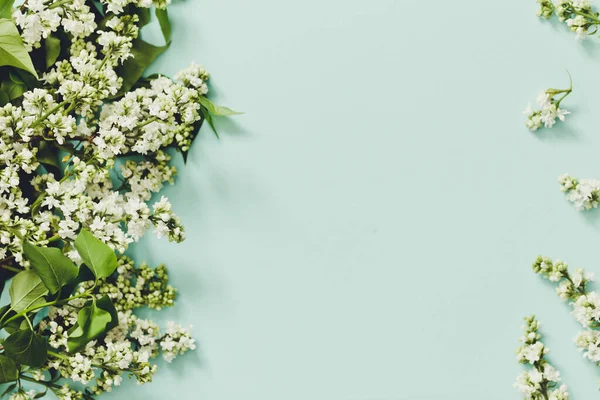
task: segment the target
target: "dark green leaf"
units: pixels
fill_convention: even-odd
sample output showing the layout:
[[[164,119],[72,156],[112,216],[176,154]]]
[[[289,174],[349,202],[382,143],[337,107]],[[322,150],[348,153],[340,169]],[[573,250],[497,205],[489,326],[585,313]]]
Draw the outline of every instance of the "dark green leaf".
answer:
[[[206,108],[211,115],[218,116],[228,116],[242,114],[241,112],[237,112],[226,107],[216,105],[207,98],[201,95],[199,99],[200,104]]]
[[[136,12],[139,18],[139,28],[141,28],[147,25],[150,21],[151,16],[149,8],[141,7],[136,10]]]
[[[17,385],[18,384],[14,383],[10,385],[9,385],[0,396],[0,398],[4,398],[5,395],[13,391],[17,386]],[[0,382],[0,383],[4,383],[2,382]],[[13,362],[14,364],[14,361]]]
[[[18,313],[25,310],[40,304],[44,302],[44,297],[48,292],[39,276],[32,270],[26,270],[19,273],[13,278],[9,291],[12,310]]]
[[[6,356],[0,353],[0,384],[10,382],[16,381],[18,378],[18,372],[16,364],[13,360]]]
[[[38,87],[39,87],[40,83],[37,79],[37,76],[32,75],[31,73],[21,69],[16,69],[18,70],[14,70],[25,83],[28,89],[32,89]]]
[[[114,98],[121,96],[132,88],[140,78],[148,66],[162,53],[167,49],[168,45],[162,46],[155,46],[140,39],[134,39],[131,52],[133,57],[128,58],[121,66],[117,68],[117,74],[123,78],[123,84],[121,88]]]
[[[78,269],[70,259],[63,254],[61,250],[57,248],[36,246],[26,241],[23,246],[24,254],[30,262],[32,268],[39,276],[44,284],[52,294],[56,293],[65,285],[69,283],[77,277],[78,273]]]
[[[0,18],[12,19],[12,9],[14,2],[14,0],[0,0]]]
[[[3,343],[5,354],[14,360],[18,364],[30,366],[36,368],[44,364],[47,358],[47,343],[45,338],[39,335],[37,335],[29,329],[20,330],[10,335]]]
[[[27,323],[24,317],[19,317],[5,324],[3,328],[7,331],[7,333],[11,334],[22,329],[28,328],[27,327]]]
[[[219,138],[219,135],[216,128],[214,124],[214,121],[211,114],[210,114],[206,108],[201,107],[201,112],[204,118],[207,122],[213,131],[216,137]]]
[[[46,67],[49,68],[55,63],[58,58],[60,54],[61,48],[61,43],[60,39],[52,35],[51,35],[46,38],[44,42],[45,54]]]
[[[8,94],[1,90],[0,91],[0,106],[3,106],[10,102],[10,98],[9,98]]]
[[[0,85],[0,90],[8,95],[9,100],[13,100],[17,98],[21,97],[26,90],[26,86],[23,82],[22,84],[16,83],[12,80],[7,80],[3,81]]]
[[[156,8],[155,13],[159,23],[163,36],[165,40],[165,43],[169,43],[171,38],[171,25],[168,14],[167,9],[162,9]]]
[[[106,295],[99,300],[88,302],[86,306],[79,311],[76,325],[71,328],[68,332],[67,345],[69,352],[76,352],[84,348],[87,343],[103,335],[118,324],[118,319],[116,311],[110,299]]]
[[[37,159],[40,163],[53,166],[57,168],[62,168],[58,160],[58,151],[53,147],[52,142],[41,141],[38,150],[37,155]]]
[[[92,235],[89,231],[82,229],[75,240],[74,245],[76,249],[86,265],[92,272],[97,279],[110,276],[113,273],[117,266],[117,259],[113,250],[107,245]]]
[[[10,72],[9,70],[9,77],[11,81],[17,84],[23,84],[25,83],[16,72],[11,70]]]
[[[33,74],[37,79],[37,74],[29,54],[26,49],[23,43],[20,35],[14,23],[11,19],[0,19],[0,66],[8,65],[25,70]]]

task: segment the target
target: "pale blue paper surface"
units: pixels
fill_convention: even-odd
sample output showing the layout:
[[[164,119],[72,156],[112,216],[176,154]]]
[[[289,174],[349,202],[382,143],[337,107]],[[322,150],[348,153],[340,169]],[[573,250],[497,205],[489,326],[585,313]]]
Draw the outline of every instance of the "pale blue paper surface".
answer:
[[[600,39],[580,45],[562,24],[541,22],[535,15],[536,1],[406,1],[308,0],[301,2],[270,0],[179,1],[172,5],[173,43],[152,69],[172,74],[194,60],[209,68],[215,101],[247,113],[230,121],[218,120],[222,140],[216,140],[205,126],[174,186],[164,190],[187,227],[188,241],[179,245],[149,238],[132,249],[138,260],[167,264],[181,295],[175,308],[151,315],[161,322],[171,319],[193,324],[199,350],[161,368],[153,384],[140,387],[130,383],[105,399],[300,400],[502,400],[522,398],[511,385],[521,369],[514,358],[522,316],[535,312],[542,322],[550,359],[560,369],[574,400],[597,398],[598,369],[581,357],[572,341],[579,328],[551,287],[534,275],[529,266],[539,252],[599,273],[600,213],[577,213],[560,194],[557,177],[563,173],[600,178]],[[575,93],[562,104],[574,113],[566,125],[532,134],[524,128],[522,110],[543,88],[568,86],[567,68],[574,77]]]

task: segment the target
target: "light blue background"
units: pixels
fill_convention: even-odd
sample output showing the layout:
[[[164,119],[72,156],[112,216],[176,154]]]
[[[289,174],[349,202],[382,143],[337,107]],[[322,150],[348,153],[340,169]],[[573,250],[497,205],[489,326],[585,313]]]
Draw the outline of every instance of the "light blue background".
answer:
[[[273,0],[185,1],[172,4],[173,44],[152,69],[171,74],[195,60],[213,72],[212,89],[215,101],[247,113],[230,121],[220,120],[221,141],[204,127],[175,186],[164,191],[187,226],[188,240],[180,245],[148,238],[132,250],[139,260],[167,264],[181,295],[177,307],[153,315],[161,321],[172,319],[193,324],[199,348],[159,372],[153,384],[141,387],[129,384],[106,399],[301,400],[501,400],[521,398],[511,384],[520,371],[514,356],[523,316],[534,312],[541,319],[552,362],[560,369],[574,399],[597,398],[597,369],[579,355],[572,341],[580,328],[551,288],[531,272],[530,264],[540,252],[599,273],[600,213],[577,213],[560,194],[557,177],[565,171],[581,177],[600,177],[600,97],[600,39],[579,44],[563,25],[538,20],[535,1],[306,0],[301,2]],[[569,86],[565,68],[574,76],[575,92],[563,105],[574,112],[566,125],[532,134],[523,127],[522,109],[544,88]]]

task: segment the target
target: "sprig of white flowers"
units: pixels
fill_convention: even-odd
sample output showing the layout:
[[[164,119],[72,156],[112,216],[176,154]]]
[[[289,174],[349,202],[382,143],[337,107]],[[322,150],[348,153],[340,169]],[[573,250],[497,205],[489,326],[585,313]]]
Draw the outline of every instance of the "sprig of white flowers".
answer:
[[[593,9],[590,0],[559,0],[555,2],[548,0],[536,0],[540,5],[538,12],[538,16],[548,19],[556,15],[560,21],[566,23],[570,30],[576,34],[576,38],[583,39],[590,35],[596,34],[600,25],[599,13]]]
[[[588,272],[581,268],[577,268],[574,272],[570,272],[567,264],[559,260],[553,261],[549,258],[540,256],[533,262],[533,270],[547,279],[557,284],[557,293],[561,299],[568,301],[572,309],[572,315],[584,328],[575,339],[575,343],[585,358],[600,366],[600,293],[588,290],[587,284],[595,279],[594,273]]]
[[[593,209],[598,207],[600,200],[600,181],[593,179],[582,179],[580,180],[568,174],[563,174],[558,179],[562,192],[565,192],[567,200],[574,204],[576,209],[580,211]]]
[[[545,355],[549,352],[541,340],[541,336],[538,332],[539,326],[539,322],[534,316],[524,318],[526,323],[523,327],[524,335],[520,338],[521,344],[517,351],[517,360],[521,363],[532,367],[527,370],[525,370],[518,376],[514,386],[520,390],[526,400],[569,400],[569,394],[567,391],[567,385],[563,384],[559,386],[560,378],[560,373],[545,359]]]
[[[527,106],[523,113],[528,118],[525,124],[527,128],[534,132],[542,127],[551,128],[556,124],[557,120],[564,121],[566,115],[570,114],[569,111],[560,108],[560,104],[566,97],[572,93],[572,81],[568,89],[556,89],[550,88],[538,94],[536,102],[540,109],[533,109],[531,103]]]

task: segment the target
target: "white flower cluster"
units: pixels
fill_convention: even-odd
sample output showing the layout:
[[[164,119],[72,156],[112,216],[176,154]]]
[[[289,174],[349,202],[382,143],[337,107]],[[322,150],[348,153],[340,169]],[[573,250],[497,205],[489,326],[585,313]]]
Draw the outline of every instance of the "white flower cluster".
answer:
[[[552,128],[555,124],[557,120],[564,121],[566,115],[570,114],[570,112],[559,107],[561,101],[570,93],[571,89],[563,91],[552,89],[548,89],[537,96],[536,101],[540,109],[534,110],[530,103],[522,113],[527,116],[526,127],[532,131],[536,131],[543,126],[547,128]],[[554,95],[564,93],[564,95],[558,100],[554,99]]]
[[[23,7],[15,9],[13,16],[17,25],[21,28],[23,41],[26,46],[30,51],[34,48],[40,47],[42,39],[47,37],[61,26],[64,30],[75,38],[81,38],[89,36],[96,28],[95,17],[84,0],[77,0],[50,2],[45,2],[42,0],[28,0]]]
[[[14,393],[9,396],[9,400],[32,400],[38,398],[35,396],[39,393],[38,392],[32,389],[27,391],[22,390],[16,393]]]
[[[580,180],[567,174],[563,174],[558,179],[561,186],[561,191],[565,192],[567,200],[571,202],[578,211],[593,209],[598,207],[600,199],[600,181],[592,179],[582,179]]]
[[[92,281],[81,285],[80,292],[93,288],[95,295],[98,299],[107,294],[111,298],[118,313],[119,323],[102,338],[89,342],[81,352],[66,356],[68,332],[77,322],[78,311],[85,304],[81,299],[72,300],[67,306],[51,307],[47,316],[39,323],[39,330],[47,333],[49,346],[53,349],[46,367],[59,371],[62,376],[85,385],[94,381],[92,391],[96,394],[108,391],[121,384],[124,373],[133,376],[141,384],[150,382],[158,367],[149,361],[160,354],[167,362],[171,362],[175,357],[195,348],[195,342],[189,330],[169,321],[163,334],[157,324],[150,320],[140,318],[133,314],[134,308],[147,307],[158,309],[172,305],[175,294],[174,289],[167,284],[168,278],[164,265],[153,269],[144,264],[135,269],[131,259],[121,255],[116,275],[102,281],[95,288]],[[75,398],[67,387],[62,398]]]
[[[570,273],[567,265],[559,260],[552,262],[549,258],[540,256],[535,261],[533,265],[534,271],[549,279],[552,276],[560,276],[560,279],[550,279],[555,282],[559,282],[558,293],[563,300],[569,301],[572,308],[572,314],[575,318],[584,328],[574,340],[578,348],[582,353],[584,357],[595,363],[600,362],[600,318],[600,294],[586,289],[587,283],[594,280],[594,274],[587,272],[582,269],[576,269],[574,273]]]
[[[542,336],[538,333],[539,323],[534,316],[524,318],[527,324],[523,326],[524,334],[520,340],[522,344],[517,351],[517,360],[521,363],[532,366],[528,371],[524,371],[518,376],[514,386],[519,389],[524,396],[526,400],[568,400],[569,396],[566,384],[556,387],[560,381],[560,373],[543,358],[549,351],[540,340]]]
[[[185,328],[180,325],[173,322],[169,322],[167,328],[165,336],[160,340],[160,347],[162,351],[163,358],[170,363],[178,355],[183,354],[189,350],[193,350],[196,348],[195,341],[191,336],[190,328]]]
[[[24,41],[33,48],[55,31],[62,30],[72,37],[68,58],[58,61],[43,77],[45,86],[24,93],[21,106],[10,104],[0,107],[0,260],[13,260],[21,267],[29,266],[21,253],[24,239],[42,246],[53,240],[62,240],[70,244],[81,227],[89,227],[93,234],[120,252],[126,251],[128,244],[139,240],[150,227],[154,226],[157,236],[180,242],[186,237],[179,218],[173,213],[170,202],[163,197],[151,207],[147,203],[153,194],[159,191],[166,182],[172,183],[177,170],[170,166],[167,148],[188,152],[202,118],[199,98],[207,93],[208,72],[196,63],[177,74],[178,82],[165,77],[148,80],[148,84],[126,93],[119,101],[107,101],[117,94],[124,82],[114,70],[131,55],[133,40],[138,37],[140,20],[137,14],[120,14],[126,5],[163,8],[169,3],[164,0],[109,0],[104,3],[113,14],[99,28],[94,22],[94,14],[83,0],[31,0],[13,12]],[[120,166],[120,185],[114,186],[114,177],[110,172],[116,164],[116,159],[135,155],[144,159],[126,159]],[[49,161],[48,154],[59,150],[69,153],[57,168],[53,168],[57,160]],[[75,251],[68,253],[75,261],[79,261]]]
[[[550,0],[536,0],[541,6],[538,12],[538,16],[549,18],[555,14],[558,16],[559,20],[566,23],[570,30],[576,34],[576,38],[582,40],[588,36],[596,33],[598,24],[600,23],[595,12],[592,8],[590,0],[557,0],[555,4]]]

